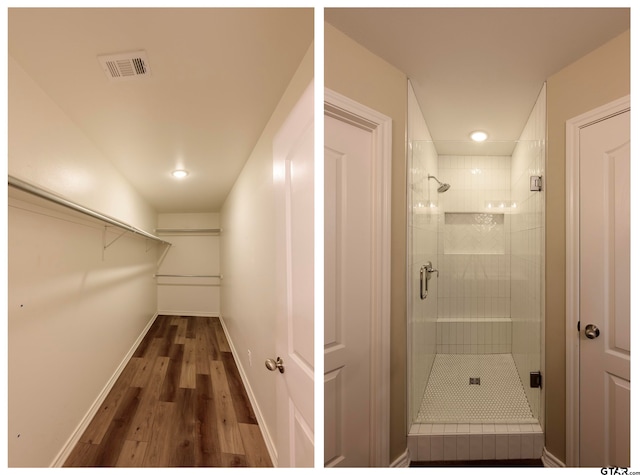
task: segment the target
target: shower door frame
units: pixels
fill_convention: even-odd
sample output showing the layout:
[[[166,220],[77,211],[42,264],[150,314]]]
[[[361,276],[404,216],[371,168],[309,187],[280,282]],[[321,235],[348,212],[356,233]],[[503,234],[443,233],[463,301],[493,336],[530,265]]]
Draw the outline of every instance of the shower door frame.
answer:
[[[413,397],[415,381],[413,375],[414,368],[413,353],[414,347],[412,338],[413,328],[413,297],[416,283],[412,268],[413,244],[414,246],[413,233],[409,231],[406,237],[406,253],[405,257],[406,263],[406,270],[405,277],[407,284],[406,301],[407,317],[406,332],[407,350],[407,384],[406,407],[406,423],[407,435],[410,431],[412,426],[416,421],[414,415],[416,408],[420,406],[420,402],[416,402]],[[407,141],[407,169],[406,184],[408,193],[411,185],[409,177],[410,170],[413,166],[413,155],[416,142],[428,142],[428,140],[413,139],[409,137]],[[406,221],[408,230],[413,222],[413,214],[409,200],[407,198],[406,215]],[[434,266],[438,267],[437,252],[433,259]]]

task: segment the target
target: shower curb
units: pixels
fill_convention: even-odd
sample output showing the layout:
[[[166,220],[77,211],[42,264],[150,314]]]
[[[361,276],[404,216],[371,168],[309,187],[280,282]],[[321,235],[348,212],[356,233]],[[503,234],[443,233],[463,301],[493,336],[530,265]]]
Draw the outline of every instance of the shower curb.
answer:
[[[540,459],[543,453],[544,441],[543,432],[539,424],[413,424],[407,440],[411,460],[428,462],[435,461],[502,460],[531,459]]]

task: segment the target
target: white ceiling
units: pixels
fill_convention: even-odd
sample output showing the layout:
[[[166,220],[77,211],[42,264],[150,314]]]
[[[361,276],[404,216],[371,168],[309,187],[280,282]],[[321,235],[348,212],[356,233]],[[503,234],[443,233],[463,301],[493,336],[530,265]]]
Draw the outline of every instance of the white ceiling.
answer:
[[[440,153],[454,153],[460,149],[445,141],[468,141],[469,132],[479,129],[488,132],[490,141],[507,141],[506,153],[510,154],[514,141],[518,139],[543,84],[548,77],[619,34],[630,28],[629,8],[421,8],[376,8],[368,9],[325,9],[325,20],[366,48],[407,74],[412,84],[432,137]]]
[[[158,212],[218,211],[304,55],[313,41],[313,9],[85,8],[32,8],[22,9],[10,8],[8,16],[9,32],[8,41],[9,53],[45,92],[84,132]],[[152,73],[149,78],[112,83],[102,70],[97,55],[146,50]],[[179,182],[169,175],[176,167],[190,170],[189,178]]]

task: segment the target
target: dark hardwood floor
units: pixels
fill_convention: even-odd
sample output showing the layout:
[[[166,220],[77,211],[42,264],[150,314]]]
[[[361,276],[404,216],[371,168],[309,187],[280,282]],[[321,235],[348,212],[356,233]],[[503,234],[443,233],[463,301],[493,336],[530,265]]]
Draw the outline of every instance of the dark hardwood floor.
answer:
[[[203,317],[158,316],[99,410],[64,464],[69,467],[271,467],[270,458],[219,319]]]

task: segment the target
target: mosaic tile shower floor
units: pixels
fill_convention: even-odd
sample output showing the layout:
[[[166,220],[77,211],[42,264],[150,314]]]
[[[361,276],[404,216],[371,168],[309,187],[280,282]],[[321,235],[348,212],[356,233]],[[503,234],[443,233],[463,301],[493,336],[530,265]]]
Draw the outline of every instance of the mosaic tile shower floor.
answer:
[[[472,423],[477,422],[500,423],[537,423],[533,416],[511,354],[470,355],[450,354],[437,354],[431,371],[416,423]],[[480,384],[470,384],[470,378],[480,378]]]

